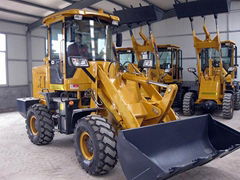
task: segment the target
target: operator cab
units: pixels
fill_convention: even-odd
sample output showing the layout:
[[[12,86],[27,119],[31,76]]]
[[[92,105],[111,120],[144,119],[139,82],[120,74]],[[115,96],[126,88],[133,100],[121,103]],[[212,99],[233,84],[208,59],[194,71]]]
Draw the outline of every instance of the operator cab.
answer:
[[[222,59],[223,67],[227,73],[229,69],[229,68],[237,65],[237,47],[235,43],[231,41],[222,41],[221,44],[221,52],[217,50],[214,48],[206,48],[202,50],[200,54],[201,62],[201,69],[203,72],[207,69],[209,68],[209,59],[212,59],[212,64],[214,68],[218,68],[220,65],[220,60]]]
[[[214,48],[205,48],[201,51],[200,55],[201,61],[201,69],[204,73],[209,67],[209,60],[212,59],[212,63],[213,67],[217,68],[218,66],[219,68],[220,64],[221,55],[220,51],[219,51]]]
[[[46,18],[44,23],[48,25],[50,41],[49,45],[50,65],[51,70],[50,73],[50,80],[51,84],[63,84],[64,78],[72,78],[75,73],[77,68],[88,68],[91,61],[109,61],[111,62],[116,61],[112,46],[113,42],[112,36],[114,28],[118,25],[118,19],[110,19],[103,16],[98,16],[94,13],[90,14],[85,14],[88,12],[76,10],[77,11],[76,16],[72,14],[63,18],[64,22],[59,20],[54,23],[51,22],[54,21],[54,17],[50,16]],[[65,14],[69,13],[67,10]]]
[[[182,51],[179,46],[173,45],[158,45],[158,51],[160,62],[160,69],[161,69],[165,72],[167,72],[173,76],[173,79],[182,79]]]
[[[228,71],[230,67],[238,66],[237,63],[237,48],[236,44],[232,41],[225,41],[221,42],[222,57],[223,65],[223,66],[226,71]]]
[[[122,68],[125,69],[126,69],[129,63],[136,64],[137,64],[137,59],[134,51],[133,48],[129,47],[125,48],[117,48],[116,50],[118,59],[120,63]]]

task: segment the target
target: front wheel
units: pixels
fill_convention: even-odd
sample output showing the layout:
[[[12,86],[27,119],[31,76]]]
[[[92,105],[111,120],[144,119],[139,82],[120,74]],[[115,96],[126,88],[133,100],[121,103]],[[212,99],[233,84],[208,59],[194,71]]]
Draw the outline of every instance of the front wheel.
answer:
[[[184,95],[182,108],[183,112],[183,114],[186,116],[190,116],[194,114],[195,112],[195,94],[192,92],[188,92]]]
[[[222,111],[223,113],[223,118],[228,119],[232,119],[233,115],[234,107],[234,101],[233,94],[229,93],[225,93],[223,99]]]
[[[85,169],[87,173],[94,175],[100,175],[107,174],[110,170],[114,168],[117,162],[117,152],[116,147],[115,132],[112,126],[105,119],[98,116],[88,116],[83,118],[78,121],[75,127],[74,138],[74,145],[77,158],[83,169]]]
[[[52,116],[50,112],[47,108],[47,107],[41,104],[35,104],[31,107],[30,107],[27,113],[26,126],[28,136],[32,143],[38,145],[44,145],[48,144],[53,140],[54,134],[54,124],[52,118]]]

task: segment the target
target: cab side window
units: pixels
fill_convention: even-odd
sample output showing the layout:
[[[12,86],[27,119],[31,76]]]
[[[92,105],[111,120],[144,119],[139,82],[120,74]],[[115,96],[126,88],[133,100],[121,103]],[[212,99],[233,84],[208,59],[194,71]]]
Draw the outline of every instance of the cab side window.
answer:
[[[64,49],[63,50],[64,45],[62,29],[62,22],[57,22],[59,23],[52,24],[50,27],[50,67],[51,71],[50,72],[50,80],[51,84],[63,84],[63,57],[61,57],[61,53],[63,53]]]
[[[61,48],[63,47],[63,40],[62,42],[63,38],[62,27],[62,22],[58,22],[60,23],[56,23],[52,25],[51,24],[50,31],[51,45],[50,50],[50,54],[51,52],[50,57],[52,59],[60,59]]]

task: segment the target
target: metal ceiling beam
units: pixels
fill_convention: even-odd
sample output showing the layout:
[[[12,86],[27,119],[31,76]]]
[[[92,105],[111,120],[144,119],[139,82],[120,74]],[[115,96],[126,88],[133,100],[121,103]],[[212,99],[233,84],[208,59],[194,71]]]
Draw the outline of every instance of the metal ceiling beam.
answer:
[[[59,9],[56,9],[49,7],[37,4],[34,3],[21,0],[11,0],[9,1],[13,1],[18,3],[27,5],[38,8],[44,9],[55,12]]]
[[[115,0],[105,0],[112,3],[116,5],[126,9],[130,7],[124,5],[120,3]]]
[[[171,9],[166,11],[165,12],[162,19],[163,20],[174,17],[176,17],[176,13],[175,9]]]
[[[176,14],[175,9],[170,9],[172,10],[165,11],[162,18],[158,20],[150,22],[149,22],[150,24],[164,20],[169,18],[176,17]],[[118,32],[123,32],[129,30],[129,27],[127,25],[123,25],[121,26],[117,29],[115,33]],[[135,24],[131,25],[131,27],[132,29],[137,28],[143,26],[147,24],[146,22],[142,22],[144,23]]]
[[[152,5],[156,8],[161,11],[166,11],[160,7],[156,5],[151,2],[148,1],[150,0],[141,0],[144,2],[148,4],[148,5]]]
[[[100,9],[92,7],[86,7],[89,9],[94,11],[98,11]],[[73,3],[77,1],[69,0],[63,0],[69,3]],[[107,11],[104,10],[104,12],[108,13],[109,14],[113,14],[111,12]]]
[[[76,2],[77,1],[69,0],[64,0],[64,1],[72,4]],[[97,11],[99,10],[93,7],[86,7],[89,9],[96,11]]]
[[[1,22],[13,23],[16,24],[23,25],[27,26],[29,24],[26,23],[15,21],[4,19],[0,19]]]
[[[93,7],[86,7],[91,10],[98,11],[98,9]]]
[[[88,9],[93,10],[98,12],[100,10],[97,8],[91,7],[87,7]],[[103,9],[104,12],[108,14],[111,14],[112,16],[113,13],[105,10]]]
[[[65,10],[74,9],[80,9],[87,8],[92,5],[101,1],[103,0],[84,0],[76,2],[71,5],[70,5],[65,8],[58,10],[57,12]],[[33,23],[28,25],[28,30],[30,31],[42,25],[42,22],[43,18],[42,18],[37,21]]]
[[[73,4],[73,3],[77,1],[67,0],[63,0],[66,2]]]
[[[1,8],[0,7],[0,11],[10,13],[17,15],[28,16],[26,17],[37,18],[35,19],[43,18],[41,16],[33,15],[25,13],[24,13],[17,11],[7,9]]]

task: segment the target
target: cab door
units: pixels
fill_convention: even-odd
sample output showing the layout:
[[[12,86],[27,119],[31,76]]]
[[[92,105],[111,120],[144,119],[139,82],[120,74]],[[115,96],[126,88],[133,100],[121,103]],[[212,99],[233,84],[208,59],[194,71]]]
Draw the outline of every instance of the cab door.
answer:
[[[63,36],[63,24],[62,22],[58,22],[51,25],[49,30],[50,30],[50,71],[50,83],[53,84],[63,84],[63,56],[63,49],[64,45]]]

